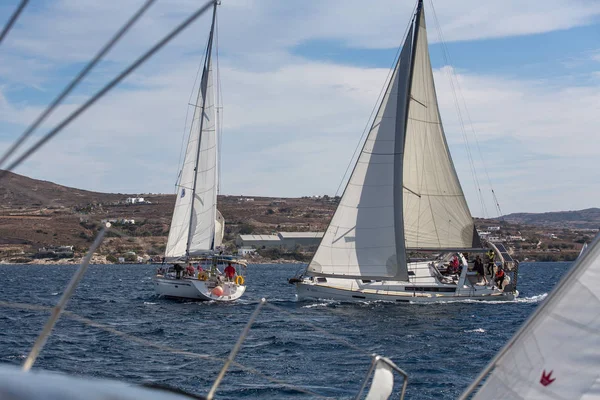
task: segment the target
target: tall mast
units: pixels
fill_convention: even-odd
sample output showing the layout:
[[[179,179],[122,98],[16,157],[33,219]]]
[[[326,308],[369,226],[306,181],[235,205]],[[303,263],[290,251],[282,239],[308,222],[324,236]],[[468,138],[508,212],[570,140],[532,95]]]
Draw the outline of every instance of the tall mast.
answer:
[[[215,26],[217,7],[219,2],[215,1],[213,8],[213,14],[211,28],[206,53],[202,77],[200,87],[199,89],[203,98],[201,109],[198,142],[195,161],[193,187],[192,188],[190,216],[186,249],[186,259],[189,258],[189,251],[192,239],[193,231],[194,205],[197,183],[197,174],[202,138],[202,130],[203,130],[207,91],[209,74],[209,69],[211,66],[212,46]]]
[[[397,154],[394,163],[394,201],[395,205],[394,209],[396,253],[396,261],[398,265],[406,265],[407,256],[406,251],[406,247],[403,210],[404,206],[403,190],[404,186],[403,178],[404,170],[404,159],[406,134],[411,97],[413,76],[416,51],[418,41],[421,15],[423,7],[423,0],[418,0],[417,10],[414,17],[413,30],[407,86],[407,91],[398,90],[398,96],[407,96],[404,98],[398,98],[398,109],[396,115],[396,140],[394,152]],[[408,280],[408,274],[406,272],[401,274],[400,279],[404,280]],[[399,269],[402,271],[406,270],[401,268]]]

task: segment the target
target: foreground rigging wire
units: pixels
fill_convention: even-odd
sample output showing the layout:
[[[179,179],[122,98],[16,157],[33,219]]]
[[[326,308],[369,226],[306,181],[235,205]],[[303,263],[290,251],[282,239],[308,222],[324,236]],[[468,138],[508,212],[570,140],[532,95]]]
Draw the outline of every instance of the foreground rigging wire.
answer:
[[[53,129],[44,136],[18,158],[7,167],[4,171],[0,171],[0,178],[2,178],[33,154],[48,141],[54,137],[81,114],[107,93],[169,42],[180,33],[205,12],[214,4],[216,0],[211,0],[206,3],[200,8],[141,56],[115,78],[105,86],[80,107],[72,113]]]
[[[9,20],[0,34],[0,43],[1,43],[8,33],[27,4],[29,0],[22,0],[18,7],[13,14]]]
[[[156,0],[148,0],[138,10],[109,41],[83,69],[79,73],[69,84],[38,117],[25,131],[9,149],[5,153],[0,160],[0,168],[6,161],[18,148],[39,126],[67,96],[83,79],[95,66],[102,58],[125,34]]]

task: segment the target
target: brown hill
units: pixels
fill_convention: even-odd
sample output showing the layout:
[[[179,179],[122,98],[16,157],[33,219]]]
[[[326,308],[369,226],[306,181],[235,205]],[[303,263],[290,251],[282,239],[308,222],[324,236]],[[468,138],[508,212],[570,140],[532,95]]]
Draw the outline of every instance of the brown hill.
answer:
[[[175,195],[142,195],[148,202],[141,204],[126,204],[127,194],[100,193],[72,188],[11,173],[0,182],[0,260],[13,260],[33,256],[41,246],[74,245],[79,256],[86,251],[99,229],[103,220],[116,221],[100,249],[100,254],[122,256],[132,251],[137,254],[160,255],[164,252],[175,199]],[[338,200],[325,196],[318,198],[280,198],[236,196],[219,196],[218,205],[226,221],[225,243],[233,252],[235,239],[239,233],[268,234],[279,231],[324,231],[334,211]],[[542,259],[550,257],[564,259],[575,257],[583,242],[589,242],[594,234],[590,232],[570,231],[586,222],[593,228],[600,226],[600,209],[537,214],[513,214],[505,216],[503,220],[476,220],[476,225],[484,230],[491,225],[502,225],[502,230],[496,233],[503,236],[520,235],[525,239],[510,245],[525,258]],[[122,223],[126,219],[136,223]],[[558,238],[550,238],[552,232]]]
[[[110,202],[120,200],[124,195],[101,193],[77,189],[56,184],[48,181],[38,180],[10,172],[0,180],[0,208],[11,208],[52,207],[70,207],[89,204],[95,202]]]
[[[102,220],[116,221],[100,249],[100,253],[121,255],[130,251],[140,254],[156,255],[164,252],[175,199],[175,195],[143,195],[146,202],[142,204],[127,204],[125,200],[133,195],[100,193],[76,189],[11,173],[0,181],[0,260],[9,259],[16,254],[33,255],[39,248],[50,246],[73,245],[79,254],[86,250],[100,228]],[[233,248],[237,233],[271,233],[277,231],[321,231],[325,229],[335,207],[334,199],[294,198],[283,199],[262,197],[218,196],[219,209],[226,220],[226,244]],[[121,223],[122,220],[134,220],[135,224]]]

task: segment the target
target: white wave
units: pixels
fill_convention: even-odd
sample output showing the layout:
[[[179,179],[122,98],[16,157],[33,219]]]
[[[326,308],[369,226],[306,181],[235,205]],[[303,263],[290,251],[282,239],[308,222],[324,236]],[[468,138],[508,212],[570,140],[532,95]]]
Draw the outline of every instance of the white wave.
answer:
[[[464,330],[465,333],[484,333],[487,331],[482,328],[476,328],[478,329],[468,330]]]
[[[543,294],[527,297],[519,298],[515,299],[515,302],[522,303],[537,303],[542,301],[547,297],[548,293],[543,293]]]
[[[145,302],[142,304],[147,305],[155,305],[158,303],[150,302]]]
[[[60,293],[56,292],[51,293],[52,296],[56,296]]]
[[[331,300],[327,300],[320,303],[309,304],[301,307],[304,308],[311,308],[322,307],[326,307],[337,304],[341,304],[340,303],[339,301]]]

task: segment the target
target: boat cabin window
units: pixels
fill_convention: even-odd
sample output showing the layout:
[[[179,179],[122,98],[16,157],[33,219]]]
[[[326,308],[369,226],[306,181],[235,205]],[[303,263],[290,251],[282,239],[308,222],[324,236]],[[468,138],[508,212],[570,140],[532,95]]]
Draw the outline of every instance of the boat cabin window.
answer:
[[[323,277],[317,277],[316,280],[316,282],[327,282],[327,279]]]

